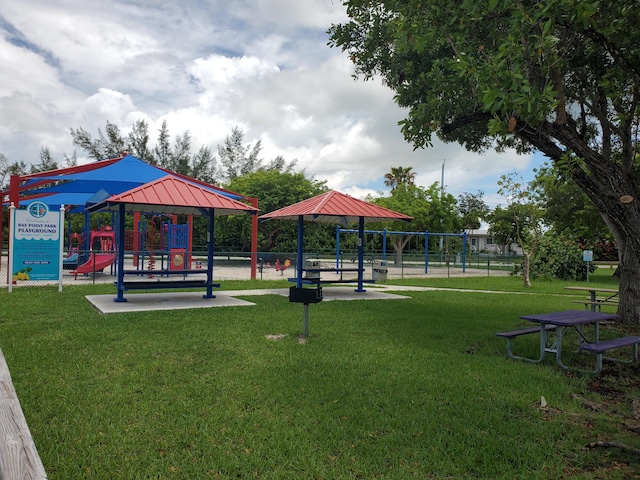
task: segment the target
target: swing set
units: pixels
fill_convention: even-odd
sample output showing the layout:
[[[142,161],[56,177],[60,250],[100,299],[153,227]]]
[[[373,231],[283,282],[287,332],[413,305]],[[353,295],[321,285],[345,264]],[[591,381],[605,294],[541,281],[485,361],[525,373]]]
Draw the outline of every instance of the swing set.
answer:
[[[425,236],[425,274],[428,274],[429,260],[429,237],[443,238],[446,237],[460,237],[462,240],[462,248],[461,261],[463,274],[466,270],[466,252],[467,236],[466,232],[458,234],[450,233],[433,233],[428,231],[420,232],[394,231],[388,231],[385,229],[381,230],[364,230],[365,234],[382,234],[382,260],[386,262],[387,240],[387,235],[400,235]],[[340,259],[340,237],[342,233],[358,233],[358,230],[350,229],[345,229],[338,226],[336,229],[336,267],[338,267]]]

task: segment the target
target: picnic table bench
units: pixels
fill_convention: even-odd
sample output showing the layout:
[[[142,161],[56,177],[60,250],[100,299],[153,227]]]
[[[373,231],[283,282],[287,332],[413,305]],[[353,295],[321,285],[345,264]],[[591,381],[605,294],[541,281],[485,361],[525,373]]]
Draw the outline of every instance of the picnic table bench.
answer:
[[[154,281],[123,281],[122,286],[123,290],[140,290],[163,289],[197,288],[210,286],[213,288],[219,288],[221,283],[211,283],[204,280],[158,280]],[[117,286],[118,282],[113,283]]]
[[[589,298],[581,300],[572,300],[573,303],[583,304],[586,310],[597,311],[602,311],[602,306],[618,307],[618,296],[619,292],[617,289],[601,288],[586,286],[569,286],[564,288],[569,290],[589,293]]]
[[[510,358],[534,362],[540,362],[544,356],[542,353],[539,359],[533,359],[515,355],[513,352],[513,342],[517,337],[539,333],[542,331],[539,327],[528,327],[520,329],[504,332],[500,332],[496,333],[496,336],[504,338],[507,340],[507,353]],[[545,332],[555,331],[556,327],[555,325],[545,325]],[[545,345],[548,343],[548,335],[540,341]]]
[[[113,282],[118,290],[118,295],[115,301],[126,301],[123,296],[123,291],[134,290],[182,289],[195,288],[204,288],[208,289],[208,294],[210,288],[220,288],[220,283],[209,282],[207,279],[187,279],[187,275],[197,274],[198,275],[207,274],[207,270],[198,269],[178,270],[152,270],[138,269],[136,270],[123,270],[123,276],[130,276],[145,277],[149,278],[145,280],[125,280]],[[160,276],[154,280],[155,276]]]
[[[627,363],[638,360],[638,344],[640,344],[640,336],[630,336],[601,340],[599,336],[599,324],[604,321],[616,319],[619,315],[588,310],[571,310],[521,316],[520,318],[537,324],[537,327],[520,329],[509,332],[501,332],[495,335],[507,339],[507,352],[509,357],[534,362],[538,362],[544,359],[547,352],[555,354],[557,365],[564,369],[570,368],[591,373],[599,373],[602,368],[602,360],[604,359]],[[574,329],[578,335],[578,351],[596,354],[596,364],[594,370],[584,370],[580,368],[567,366],[562,360],[562,345],[563,337],[568,329]],[[540,353],[539,358],[526,358],[513,354],[512,341],[519,336],[532,334],[537,331],[540,335]],[[605,353],[611,350],[629,346],[633,348],[633,357],[630,361],[618,358],[603,357]],[[593,326],[593,335],[588,339],[582,328],[589,325]],[[549,344],[549,331],[555,331],[554,344]]]
[[[343,283],[350,283],[357,282],[358,278],[352,278],[346,279],[342,278],[342,273],[358,273],[362,270],[358,268],[315,267],[313,268],[302,269],[303,276],[302,281],[303,284],[316,285],[322,284]],[[329,273],[334,273],[341,276],[338,278],[322,278],[320,274],[324,272]],[[294,277],[287,280],[293,282],[297,282],[299,278]],[[363,282],[371,282],[374,280],[370,280],[363,280]],[[308,275],[309,272],[313,275]]]
[[[624,363],[629,363],[638,360],[638,345],[640,342],[640,336],[628,336],[624,337],[614,338],[607,340],[600,341],[597,343],[589,343],[580,345],[578,349],[595,354],[596,354],[596,368],[595,373],[601,371],[603,358]],[[602,355],[611,350],[618,348],[626,347],[627,346],[631,346],[633,350],[633,359],[628,361],[606,357]]]

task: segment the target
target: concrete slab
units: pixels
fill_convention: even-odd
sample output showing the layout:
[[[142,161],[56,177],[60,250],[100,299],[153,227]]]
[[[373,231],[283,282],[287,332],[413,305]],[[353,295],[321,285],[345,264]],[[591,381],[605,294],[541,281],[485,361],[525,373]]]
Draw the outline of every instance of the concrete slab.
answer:
[[[99,295],[89,295],[85,297],[100,313],[105,314],[141,311],[153,311],[198,308],[227,307],[232,306],[252,306],[256,304],[254,303],[236,298],[266,295],[277,295],[288,297],[290,291],[286,288],[281,289],[245,290],[221,291],[215,292],[215,299],[203,298],[203,292],[171,292],[126,294],[127,302],[114,302],[115,294]],[[355,292],[355,286],[339,286],[323,287],[323,301],[382,300],[390,300],[409,299],[407,296],[384,292],[374,288],[366,288],[364,292]]]
[[[89,295],[85,297],[100,313],[105,314],[142,311],[153,311],[198,308],[204,308],[238,306],[254,306],[254,303],[239,299],[222,292],[215,292],[215,298],[203,298],[203,292],[163,292],[161,293],[147,293],[129,294],[125,296],[127,302],[114,302],[115,293],[110,295]]]
[[[341,301],[364,300],[392,300],[407,299],[411,297],[384,292],[379,289],[371,288],[365,285],[365,292],[355,292],[356,284],[352,286],[323,286],[322,290],[323,296],[323,301],[333,301],[337,300]],[[289,293],[288,290],[282,294],[288,297]]]

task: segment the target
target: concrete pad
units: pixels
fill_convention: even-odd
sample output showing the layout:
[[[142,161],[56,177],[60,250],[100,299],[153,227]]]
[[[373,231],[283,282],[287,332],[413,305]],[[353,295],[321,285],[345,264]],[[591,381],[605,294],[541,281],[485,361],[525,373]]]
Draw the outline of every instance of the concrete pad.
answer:
[[[374,289],[364,286],[365,292],[356,292],[357,285],[352,286],[322,286],[323,300],[321,301],[334,301],[371,300],[391,300],[406,299],[411,298],[406,296],[383,292],[378,289]],[[288,289],[283,295],[288,297],[289,294]]]
[[[215,292],[215,298],[203,298],[203,292],[181,292],[137,293],[125,295],[126,302],[114,302],[116,294],[98,295],[89,295],[85,297],[100,313],[105,314],[142,311],[152,311],[197,308],[204,308],[238,306],[252,306],[256,304],[235,297],[245,297],[267,295],[289,296],[289,289],[240,290]],[[339,286],[323,287],[323,301],[382,300],[394,300],[411,298],[406,296],[384,292],[374,288],[365,288],[366,292],[355,292],[356,286]]]
[[[215,292],[215,298],[203,298],[203,292],[163,292],[161,293],[147,293],[129,294],[125,296],[126,302],[114,302],[116,294],[106,295],[89,295],[85,297],[100,313],[105,314],[142,311],[153,311],[198,308],[225,307],[234,306],[254,306],[254,303],[238,299],[222,292]]]
[[[357,284],[348,284],[348,286],[323,286],[323,301],[342,300],[346,301],[353,300],[380,300],[405,299],[410,298],[406,296],[388,293],[383,291],[385,287],[377,287],[370,285],[365,285],[365,292],[356,292]],[[248,296],[271,295],[289,296],[289,288],[282,288],[280,289],[245,290],[223,291],[224,294],[232,296]],[[316,287],[306,287],[310,289]]]

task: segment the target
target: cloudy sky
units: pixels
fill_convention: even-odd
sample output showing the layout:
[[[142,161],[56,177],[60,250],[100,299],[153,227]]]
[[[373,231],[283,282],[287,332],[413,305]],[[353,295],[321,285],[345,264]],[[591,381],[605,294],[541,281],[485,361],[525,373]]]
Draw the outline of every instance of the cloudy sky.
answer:
[[[519,170],[527,178],[539,159],[513,153],[476,155],[458,146],[435,141],[433,148],[415,151],[403,139],[397,124],[405,115],[393,102],[393,93],[379,82],[353,81],[351,63],[343,52],[327,45],[327,27],[348,20],[341,0],[183,0],[174,3],[151,0],[106,0],[98,2],[82,0],[4,0],[0,6],[0,151],[12,162],[38,163],[40,148],[47,146],[57,161],[74,152],[69,129],[81,126],[96,136],[109,120],[126,133],[136,119],[147,119],[154,142],[160,125],[166,119],[172,138],[189,130],[195,151],[205,144],[215,152],[235,125],[243,129],[247,144],[262,140],[262,156],[266,161],[282,154],[286,160],[297,159],[299,168],[335,189],[358,197],[385,190],[382,177],[394,166],[413,167],[418,185],[427,187],[444,176],[447,193],[455,195],[482,190],[489,205],[505,203],[494,194],[499,175]],[[84,153],[76,151],[81,162]]]

